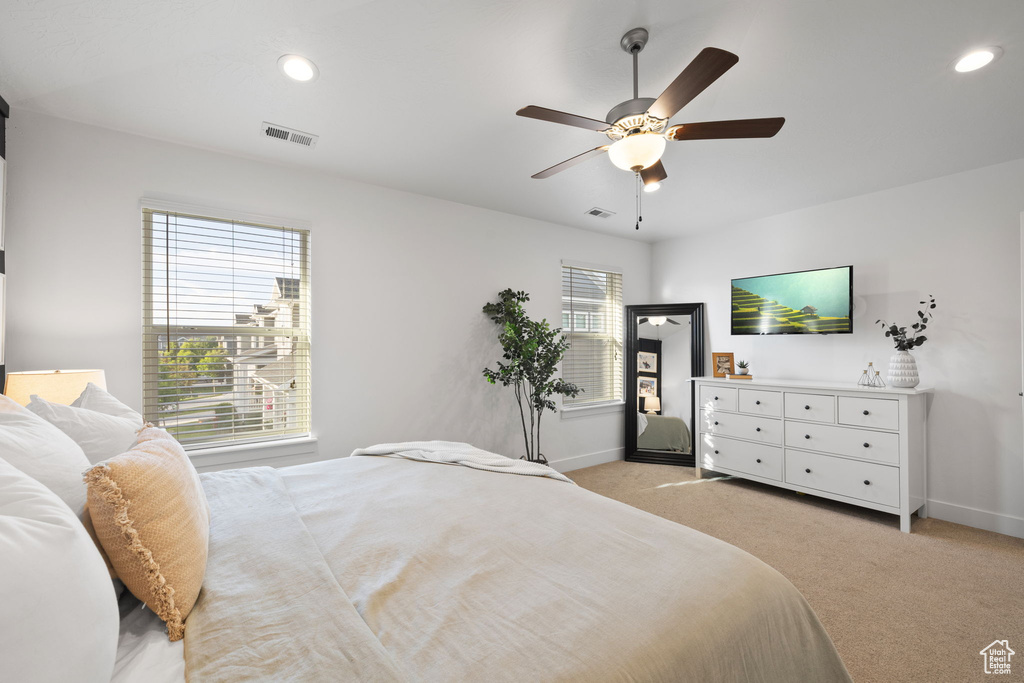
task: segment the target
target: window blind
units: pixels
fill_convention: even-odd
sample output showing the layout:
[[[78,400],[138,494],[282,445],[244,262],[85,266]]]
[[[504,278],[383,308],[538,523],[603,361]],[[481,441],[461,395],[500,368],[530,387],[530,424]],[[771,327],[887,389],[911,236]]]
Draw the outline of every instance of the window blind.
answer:
[[[568,408],[603,404],[623,400],[623,377],[622,360],[623,338],[622,305],[622,277],[620,273],[569,265],[562,265],[562,328],[568,335],[570,346],[562,360],[562,377],[585,390],[575,398],[565,397],[562,404]]]
[[[310,433],[310,321],[309,234],[307,230],[219,219],[155,209],[143,209],[143,311],[144,413],[147,420],[169,431],[187,448],[276,439]]]

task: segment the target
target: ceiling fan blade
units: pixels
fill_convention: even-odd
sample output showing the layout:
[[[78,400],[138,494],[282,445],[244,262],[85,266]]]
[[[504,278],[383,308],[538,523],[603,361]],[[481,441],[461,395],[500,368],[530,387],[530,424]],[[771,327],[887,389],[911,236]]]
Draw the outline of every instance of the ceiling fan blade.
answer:
[[[666,120],[670,118],[738,62],[738,58],[735,54],[717,48],[707,47],[684,69],[659,97],[647,112],[653,117]]]
[[[643,317],[638,319],[638,325],[641,325],[647,322],[648,320],[648,318],[647,317]]]
[[[519,116],[583,128],[600,132],[607,130],[611,126],[606,122],[536,106],[530,105],[519,110],[515,113]]]
[[[785,121],[783,117],[751,119],[681,124],[670,127],[665,133],[666,139],[673,140],[721,139],[736,138],[766,138],[774,136],[782,127]]]
[[[607,144],[585,152],[546,169],[530,177],[537,179],[543,179],[555,174],[580,163],[594,156],[604,153],[608,148]]]
[[[674,325],[681,325],[681,323],[670,318],[669,319],[668,317],[667,322]]]
[[[645,186],[650,184],[659,182],[667,178],[667,173],[661,161],[659,161],[647,168],[640,171],[641,178]]]

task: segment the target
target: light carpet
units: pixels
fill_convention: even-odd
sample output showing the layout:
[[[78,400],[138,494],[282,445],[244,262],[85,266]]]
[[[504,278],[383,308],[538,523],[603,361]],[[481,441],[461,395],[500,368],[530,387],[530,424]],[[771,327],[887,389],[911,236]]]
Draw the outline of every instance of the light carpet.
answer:
[[[1024,680],[1024,540],[933,519],[913,519],[912,534],[899,532],[898,517],[738,479],[696,480],[693,469],[619,461],[570,472],[569,476],[582,487],[722,539],[754,555],[786,576],[805,595],[830,635],[856,682]],[[985,675],[980,651],[996,639],[1007,639],[1012,650],[1011,675]]]

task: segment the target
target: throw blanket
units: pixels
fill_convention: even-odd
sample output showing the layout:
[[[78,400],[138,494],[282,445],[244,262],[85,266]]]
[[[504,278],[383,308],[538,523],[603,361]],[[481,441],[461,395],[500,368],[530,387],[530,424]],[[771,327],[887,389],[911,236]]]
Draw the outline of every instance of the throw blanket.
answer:
[[[401,457],[407,459],[438,463],[457,464],[477,469],[522,475],[547,477],[575,485],[571,480],[548,466],[535,462],[511,459],[505,456],[482,450],[466,443],[441,441],[422,441],[381,444],[353,451],[352,456],[372,455]]]
[[[210,551],[205,585],[185,627],[186,672],[190,681],[468,681],[507,682],[716,681],[848,683],[850,679],[826,633],[798,591],[773,569],[734,546],[575,486],[562,486],[537,476],[504,476],[471,467],[442,466],[395,457],[353,457],[274,470],[262,468],[201,474],[211,509]]]

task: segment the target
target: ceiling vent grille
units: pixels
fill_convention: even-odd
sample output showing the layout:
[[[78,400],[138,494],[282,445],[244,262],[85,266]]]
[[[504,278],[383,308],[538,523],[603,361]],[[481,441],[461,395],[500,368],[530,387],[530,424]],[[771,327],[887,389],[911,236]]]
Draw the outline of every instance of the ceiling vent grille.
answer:
[[[314,149],[320,136],[273,124],[267,122],[263,122],[261,129],[262,136]]]
[[[616,214],[614,212],[599,208],[600,207],[595,207],[585,211],[586,215],[602,218],[606,218]]]

